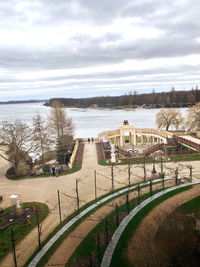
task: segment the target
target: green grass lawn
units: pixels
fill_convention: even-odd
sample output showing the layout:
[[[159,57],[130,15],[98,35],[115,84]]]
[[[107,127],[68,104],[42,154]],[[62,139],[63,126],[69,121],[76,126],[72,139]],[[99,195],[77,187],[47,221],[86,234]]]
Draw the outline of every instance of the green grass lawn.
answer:
[[[195,215],[199,220],[200,218],[200,196],[197,197],[181,205],[177,210],[184,214],[188,214],[195,213]]]
[[[79,171],[82,167],[82,161],[76,161],[78,162],[74,162],[72,169],[67,170],[59,172],[59,176],[63,176],[66,175]],[[12,179],[8,177],[8,179],[15,180],[31,179],[38,178],[43,178],[52,177],[52,174],[51,173],[47,173],[45,174],[35,175],[31,175],[22,177],[12,178]]]
[[[159,228],[156,235],[156,238],[159,238],[163,235],[162,232],[165,232],[166,225],[168,221],[174,218],[174,215],[175,217],[177,213],[185,215],[188,215],[193,213],[197,219],[200,219],[200,196],[194,198],[187,202],[183,204],[177,208],[172,213],[168,215]]]
[[[30,221],[31,223],[25,226],[21,226],[20,224],[15,224],[8,226],[4,229],[0,231],[0,260],[10,251],[12,247],[11,242],[11,236],[10,234],[11,228],[13,229],[15,242],[16,243],[20,242],[31,230],[37,226],[36,215],[32,217],[31,217]],[[45,219],[48,214],[49,210],[47,205],[43,203],[34,202],[38,207],[38,211],[42,211],[43,213],[38,216],[39,218],[39,222],[41,222]],[[21,204],[23,207],[27,207],[33,204],[35,204],[33,202],[27,203],[29,202]],[[11,209],[11,207],[9,207],[5,209],[3,214],[4,214],[8,213]]]
[[[152,244],[156,244],[159,248],[158,254],[157,258],[165,259],[165,266],[181,266],[185,267],[190,266],[199,266],[198,238],[198,232],[196,229],[197,222],[200,218],[200,195],[183,204],[177,208],[170,214],[164,220],[157,231],[154,239]],[[154,250],[154,256],[156,253]]]
[[[164,161],[163,159],[163,162],[172,162],[187,161],[191,161],[200,160],[200,154],[193,154],[189,155],[179,155],[165,156],[170,160]],[[122,158],[119,163],[115,164],[116,165],[127,165],[128,163],[131,164],[140,164],[144,162],[144,158]],[[111,165],[105,161],[108,161],[106,160],[99,160],[98,163],[103,166],[106,166]],[[146,163],[153,163],[153,158],[151,157],[146,157],[145,159]],[[161,161],[155,160],[155,163],[159,163]]]
[[[42,258],[39,263],[39,267],[40,266],[46,265],[45,264],[51,256],[61,244],[70,233],[86,218],[89,216],[103,205],[123,195],[123,193],[119,195],[118,195],[98,206],[91,211],[89,212],[74,224],[65,232],[62,235],[50,248],[47,252]],[[78,211],[76,211],[70,215],[61,222],[52,232],[42,244],[42,248],[63,226],[78,214]],[[123,189],[128,187],[129,186],[125,186],[105,194],[81,207],[80,209],[80,213],[82,211],[96,202],[102,199],[111,194],[119,191]],[[28,266],[31,261],[35,256],[37,253],[37,251],[35,251],[33,255],[29,258],[24,266],[24,267]],[[140,188],[147,187],[145,186],[141,186]],[[137,189],[134,189],[129,192],[136,190]],[[153,183],[155,184],[159,183],[158,181],[157,183]],[[136,185],[138,184],[133,184]]]
[[[156,199],[147,205],[138,213],[136,215],[130,222],[121,236],[119,241],[114,252],[110,266],[117,267],[115,266],[126,267],[132,267],[132,266],[127,260],[127,258],[125,258],[124,254],[127,249],[129,240],[132,236],[144,217],[155,207],[165,200],[179,193],[187,190],[191,188],[193,186],[188,186],[186,187],[177,189],[177,190],[168,193]]]
[[[89,260],[89,256],[92,256],[94,262],[94,258],[96,258],[97,252],[97,233],[100,233],[102,236],[105,231],[105,219],[103,219],[84,239],[73,254],[70,259],[66,264],[67,267],[71,266],[75,260],[84,258]],[[108,230],[114,232],[116,228],[115,211],[113,211],[107,216],[108,226]],[[130,204],[130,210],[137,206],[137,198],[136,198],[132,200],[131,200],[129,206]],[[119,213],[127,213],[126,204],[125,204],[119,207]],[[100,253],[101,259],[102,259],[104,252],[106,248],[106,244],[101,245]],[[141,196],[141,200],[144,200],[150,197],[150,193],[148,193]],[[160,189],[153,192],[155,194],[162,190]],[[139,217],[141,221],[144,216],[142,213],[142,217]],[[171,194],[169,192],[169,197],[173,195],[172,191]],[[184,190],[183,188],[182,190],[178,190],[177,193]],[[115,266],[122,266],[120,265],[112,265]]]

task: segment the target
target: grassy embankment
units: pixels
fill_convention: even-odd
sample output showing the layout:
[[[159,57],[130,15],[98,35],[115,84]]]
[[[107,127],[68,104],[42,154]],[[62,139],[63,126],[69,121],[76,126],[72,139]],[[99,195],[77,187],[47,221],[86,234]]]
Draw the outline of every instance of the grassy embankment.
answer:
[[[111,265],[109,266],[131,267],[132,265],[128,262],[126,257],[124,257],[126,251],[128,246],[129,241],[132,236],[144,217],[155,207],[167,199],[179,193],[187,190],[191,188],[191,185],[187,187],[181,188],[166,194],[153,201],[147,205],[138,213],[136,215],[131,221],[126,228],[121,237],[117,245],[112,258]]]
[[[39,264],[42,266],[46,263],[51,256],[61,244],[68,235],[84,220],[94,212],[101,207],[107,203],[123,195],[123,193],[119,195],[112,198],[105,202],[101,205],[98,206],[91,211],[89,212],[74,224],[65,232],[62,235],[47,252],[41,260]],[[113,193],[117,192],[125,188],[128,188],[128,186],[125,186],[105,194],[81,207],[79,211],[80,212],[76,211],[63,220],[52,232],[42,244],[41,246],[43,247],[62,227],[73,218],[78,214],[96,202],[108,196]],[[28,260],[24,266],[24,267],[28,266],[28,265],[35,256],[37,253],[37,251],[35,251],[35,252]],[[137,189],[134,189],[129,192],[131,192]],[[145,187],[146,186],[141,186],[141,188]],[[133,184],[136,185],[138,184]]]
[[[73,254],[70,259],[66,265],[68,267],[72,265],[75,260],[80,259],[86,259],[84,260],[89,262],[88,263],[89,265],[90,255],[94,262],[96,257],[97,259],[97,236],[98,232],[101,236],[101,240],[105,232],[105,220],[107,219],[103,219],[84,239]],[[158,205],[159,203],[172,196],[176,193],[189,189],[191,187],[186,187],[188,188],[177,189],[175,193],[171,192],[161,197],[156,201],[155,199],[154,204],[153,206],[149,204],[147,209],[145,209],[145,213],[141,211],[137,219],[134,218],[135,225],[135,229],[140,222],[154,206]],[[107,218],[108,232],[112,231],[112,233],[115,231],[116,227],[115,210],[108,215],[107,214]],[[137,205],[137,198],[136,198],[132,200],[131,200],[129,204],[130,210],[136,207]],[[118,208],[119,213],[126,213],[127,211],[126,203]],[[104,252],[107,246],[105,241],[100,249],[100,255],[101,259],[102,259]],[[146,199],[150,197],[150,193],[148,193],[141,196],[141,201]],[[156,190],[152,193],[157,193],[162,190],[161,189],[160,190]],[[129,229],[127,235],[128,237],[130,233]],[[112,265],[115,266],[121,266],[123,265]]]
[[[80,170],[82,166],[82,161],[76,161],[78,162],[74,162],[73,167],[71,169],[59,172],[59,176],[62,176],[70,174],[76,172]],[[41,178],[52,177],[52,174],[50,173],[44,173],[46,174],[35,175],[31,175],[22,177],[12,178],[12,180],[19,180],[26,179]],[[55,178],[57,178],[56,176]]]

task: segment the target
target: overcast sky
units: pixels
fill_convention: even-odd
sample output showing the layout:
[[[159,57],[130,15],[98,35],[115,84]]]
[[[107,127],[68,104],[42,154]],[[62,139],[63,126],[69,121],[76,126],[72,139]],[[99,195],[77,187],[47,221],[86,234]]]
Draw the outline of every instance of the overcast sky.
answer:
[[[0,0],[0,101],[14,99],[40,99],[54,97],[82,97],[106,95],[121,95],[131,91],[144,92],[151,92],[154,87],[156,92],[169,90],[173,85],[177,90],[190,89],[200,84],[200,22],[199,18],[200,6],[200,0],[62,0]]]

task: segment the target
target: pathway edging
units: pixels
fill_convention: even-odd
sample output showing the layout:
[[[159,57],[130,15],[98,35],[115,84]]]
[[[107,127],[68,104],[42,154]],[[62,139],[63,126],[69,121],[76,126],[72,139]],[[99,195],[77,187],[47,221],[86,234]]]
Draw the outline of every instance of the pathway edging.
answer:
[[[35,267],[50,248],[62,235],[65,232],[75,223],[85,215],[92,210],[105,202],[111,199],[124,193],[137,188],[137,186],[132,186],[127,188],[126,188],[112,194],[98,201],[84,210],[79,214],[72,219],[59,230],[47,243],[37,254],[33,259],[28,266],[31,267]],[[162,179],[157,179],[153,181],[152,182],[152,183],[156,183],[162,181]],[[148,182],[146,183],[141,183],[140,186],[148,185],[150,183]],[[171,178],[169,177],[167,177],[163,180],[171,180]]]
[[[191,182],[189,183],[180,185],[172,187],[160,192],[145,200],[131,211],[124,219],[114,233],[111,240],[108,245],[105,252],[101,263],[101,267],[109,267],[111,262],[112,256],[116,247],[117,244],[122,234],[126,227],[129,223],[139,211],[140,211],[147,205],[154,200],[166,194],[177,189],[191,185],[193,185],[200,184],[200,182]]]

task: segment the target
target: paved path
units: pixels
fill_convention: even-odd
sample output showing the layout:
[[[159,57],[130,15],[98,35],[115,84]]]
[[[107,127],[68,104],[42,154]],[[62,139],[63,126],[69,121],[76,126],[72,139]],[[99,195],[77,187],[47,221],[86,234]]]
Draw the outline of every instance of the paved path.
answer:
[[[89,143],[91,144],[85,143],[84,148],[83,166],[83,169],[87,169],[89,166],[91,170],[91,165],[94,168],[99,166],[97,161],[96,144],[94,143]]]
[[[3,208],[11,205],[9,197],[12,194],[21,194],[21,198],[23,202],[28,202],[37,201],[46,203],[49,207],[50,213],[42,224],[42,241],[45,240],[48,235],[59,223],[59,217],[57,201],[57,189],[60,189],[62,216],[64,218],[73,212],[76,208],[76,201],[64,195],[66,194],[74,197],[76,196],[75,187],[75,180],[79,179],[80,204],[82,205],[94,199],[94,171],[96,168],[97,174],[97,195],[100,196],[111,190],[111,172],[110,167],[97,165],[96,145],[91,143],[85,143],[83,162],[81,170],[75,173],[69,175],[61,176],[57,178],[53,177],[29,179],[27,179],[16,181],[9,180],[5,177],[5,173],[9,165],[0,157],[0,193],[3,197],[3,201],[0,206]],[[37,229],[33,229],[24,240],[21,241],[16,247],[16,251],[18,263],[19,266],[23,266],[29,256],[34,252],[38,245],[37,240]],[[116,166],[114,169],[115,188],[118,188],[128,184],[128,179],[127,166]],[[143,169],[138,166],[133,166],[131,170],[131,183],[141,182],[143,175]],[[13,265],[12,254],[10,253],[1,261],[1,266],[5,267],[9,267]],[[199,161],[190,162],[194,169],[194,179],[198,180],[200,176]],[[152,169],[152,164],[147,165],[147,172],[149,176]],[[186,167],[183,171],[187,177],[188,175],[189,171]],[[174,163],[169,163],[170,166],[174,167]],[[170,175],[169,170],[163,170]],[[159,169],[158,164],[155,169]]]
[[[62,235],[65,231],[66,231],[75,223],[81,218],[89,212],[91,211],[102,204],[111,199],[124,193],[129,191],[130,190],[136,189],[136,186],[131,186],[133,187],[123,189],[106,197],[105,198],[100,200],[83,211],[78,215],[71,220],[58,231],[49,241],[41,250],[32,261],[29,265],[29,267],[35,267],[43,256],[44,256],[49,249]],[[161,179],[159,180],[154,180],[153,183],[157,183],[155,182],[161,181]],[[165,180],[170,180],[170,178],[166,178]],[[142,187],[145,184],[141,184]],[[113,210],[113,207],[111,207],[111,210]],[[149,182],[146,183],[149,184]]]

